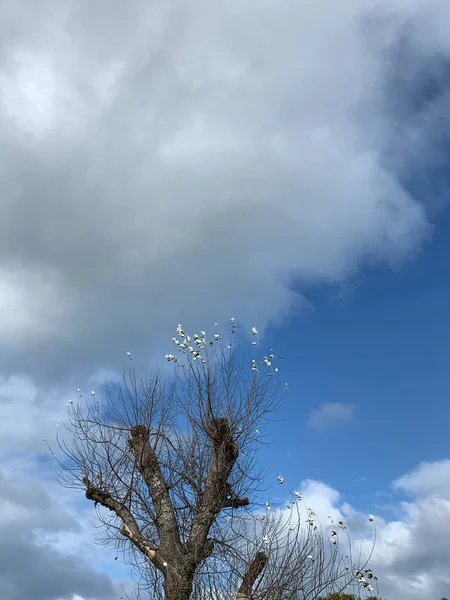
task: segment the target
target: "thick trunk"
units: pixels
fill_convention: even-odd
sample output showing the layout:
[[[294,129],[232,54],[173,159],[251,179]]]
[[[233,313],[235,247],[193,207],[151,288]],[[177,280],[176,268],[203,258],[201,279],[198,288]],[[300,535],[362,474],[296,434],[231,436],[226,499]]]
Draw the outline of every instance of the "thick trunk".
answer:
[[[183,576],[176,573],[171,574],[167,573],[164,584],[164,596],[165,600],[189,600],[192,592],[193,582],[192,577],[185,575]]]

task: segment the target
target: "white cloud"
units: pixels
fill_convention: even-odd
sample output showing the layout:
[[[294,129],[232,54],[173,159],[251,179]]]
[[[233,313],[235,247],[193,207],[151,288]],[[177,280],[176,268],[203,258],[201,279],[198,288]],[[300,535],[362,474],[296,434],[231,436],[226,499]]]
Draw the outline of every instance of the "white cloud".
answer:
[[[400,478],[394,482],[394,487],[398,489],[403,490],[419,497],[427,497],[436,493],[440,497],[450,500],[450,488],[449,484],[450,478],[450,460],[441,460],[443,461],[427,462],[421,463],[417,468]]]
[[[311,410],[307,423],[317,431],[322,431],[346,422],[353,420],[354,416],[354,405],[335,402],[333,403],[324,403],[319,408]]]
[[[394,506],[398,515],[397,520],[388,520],[376,515],[376,543],[370,566],[379,578],[380,595],[388,599],[407,600],[447,597],[450,584],[448,569],[450,562],[450,547],[449,543],[450,529],[450,500],[449,496],[450,478],[449,459],[432,463],[423,463],[416,469],[392,483],[394,487],[403,489],[414,495],[412,501],[399,503]],[[361,535],[363,538],[363,556],[367,556],[372,545],[372,533],[367,520],[367,514],[355,509],[343,500],[339,492],[323,483],[307,480],[301,487],[305,502],[314,509],[323,526],[329,522],[328,514],[335,520],[342,518],[348,525],[354,543],[359,547]],[[372,508],[367,506],[367,512],[377,512]]]

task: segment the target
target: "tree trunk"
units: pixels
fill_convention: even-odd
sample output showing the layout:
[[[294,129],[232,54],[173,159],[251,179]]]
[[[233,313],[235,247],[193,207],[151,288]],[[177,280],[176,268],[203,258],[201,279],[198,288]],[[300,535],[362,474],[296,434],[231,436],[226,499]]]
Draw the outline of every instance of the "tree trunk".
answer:
[[[165,578],[164,587],[164,596],[165,600],[189,600],[192,592],[193,582],[193,578],[185,574],[181,575],[176,572],[171,573],[167,573]]]

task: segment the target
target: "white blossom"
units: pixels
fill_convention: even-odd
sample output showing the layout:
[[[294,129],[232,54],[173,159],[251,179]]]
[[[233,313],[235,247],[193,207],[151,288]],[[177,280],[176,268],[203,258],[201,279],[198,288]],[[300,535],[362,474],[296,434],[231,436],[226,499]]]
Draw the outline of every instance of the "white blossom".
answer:
[[[298,500],[302,500],[303,498],[302,494],[300,492],[296,491],[294,492],[297,499]]]
[[[252,327],[251,331],[252,333],[252,335],[258,335],[258,331],[257,331],[256,327]]]
[[[374,515],[369,515],[369,519],[367,519],[371,522],[373,522],[375,519]]]
[[[277,480],[278,478],[279,483],[282,484],[284,483],[284,477],[282,475],[278,475]]]

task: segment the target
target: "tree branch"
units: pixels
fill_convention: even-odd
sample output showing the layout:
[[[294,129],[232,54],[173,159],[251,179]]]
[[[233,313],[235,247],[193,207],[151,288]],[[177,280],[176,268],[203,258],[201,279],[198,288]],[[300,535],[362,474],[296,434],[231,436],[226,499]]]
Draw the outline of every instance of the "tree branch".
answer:
[[[249,505],[249,499],[246,497],[235,497],[237,498],[233,498],[227,499],[223,507],[226,508],[235,508],[235,509]]]
[[[245,506],[244,499],[228,499],[229,485],[227,481],[239,454],[238,446],[233,438],[233,432],[226,418],[215,418],[209,424],[206,432],[213,442],[214,456],[208,473],[202,498],[188,538],[188,547],[196,552],[204,546],[210,529],[220,511],[226,506]]]
[[[86,487],[86,498],[94,501],[114,512],[123,522],[121,533],[130,539],[137,548],[145,555],[154,562],[156,558],[156,549],[151,547],[146,539],[142,534],[133,516],[128,508],[121,502],[112,497],[109,493],[105,492],[91,483],[87,477],[83,477],[83,482]]]
[[[152,499],[155,508],[156,518],[155,523],[158,530],[160,541],[160,547],[172,551],[176,548],[180,551],[182,546],[177,522],[165,479],[161,470],[156,453],[149,440],[149,431],[144,425],[138,425],[130,428],[131,438],[129,442],[130,447],[133,451],[137,462],[137,466],[146,484]]]
[[[267,555],[263,552],[258,552],[253,559],[249,566],[247,571],[244,576],[242,583],[237,593],[236,600],[249,600],[251,596],[253,586],[257,578],[259,577],[266,565],[268,560]]]

